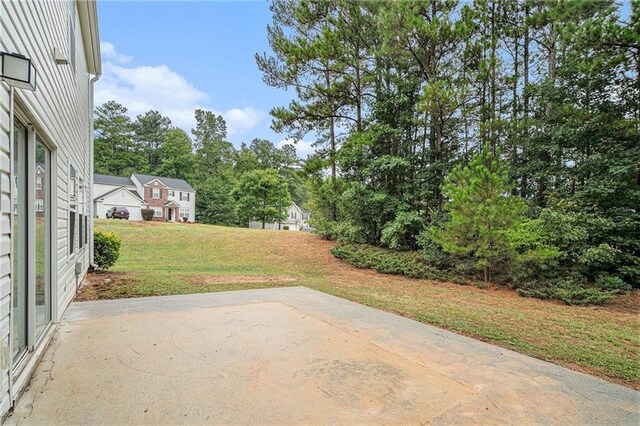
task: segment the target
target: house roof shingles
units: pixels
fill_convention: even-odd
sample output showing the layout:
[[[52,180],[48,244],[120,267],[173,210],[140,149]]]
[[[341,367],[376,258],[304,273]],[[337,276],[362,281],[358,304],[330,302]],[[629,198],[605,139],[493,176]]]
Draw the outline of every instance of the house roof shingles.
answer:
[[[181,179],[168,178],[164,177],[154,176],[141,174],[133,174],[140,183],[144,185],[158,178],[161,181],[171,189],[186,191],[190,191],[195,192],[195,190],[185,181]]]
[[[121,186],[136,187],[132,180],[128,177],[113,176],[109,175],[98,174],[94,174],[94,184],[116,185]]]

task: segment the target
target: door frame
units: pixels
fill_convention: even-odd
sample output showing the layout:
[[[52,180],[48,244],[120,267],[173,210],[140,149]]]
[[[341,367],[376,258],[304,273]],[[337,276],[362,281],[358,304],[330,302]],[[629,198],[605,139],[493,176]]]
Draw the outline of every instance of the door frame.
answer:
[[[26,244],[26,249],[20,248],[21,255],[14,253],[13,247],[15,235],[13,231],[14,221],[13,213],[10,214],[11,244],[11,256],[19,255],[25,258],[26,266],[26,294],[27,298],[26,317],[26,332],[27,340],[26,350],[18,357],[14,359],[13,339],[15,315],[13,305],[13,275],[14,271],[13,260],[11,262],[11,279],[9,336],[9,390],[11,399],[16,400],[18,390],[23,389],[31,371],[44,352],[53,334],[54,324],[58,322],[57,265],[56,237],[58,228],[56,219],[57,205],[57,146],[49,139],[44,131],[36,125],[33,118],[11,93],[10,127],[10,182],[11,212],[13,212],[13,202],[15,191],[13,182],[14,174],[14,120],[19,120],[27,129],[27,145],[25,150],[26,186],[26,201],[22,201],[22,208],[26,209],[25,215],[26,221],[19,232],[27,237],[27,241],[35,241],[36,205],[35,201],[36,187],[36,175],[30,171],[29,166],[36,164],[36,144],[38,138],[49,151],[49,201],[47,211],[49,215],[48,238],[45,254],[48,258],[48,280],[50,299],[50,319],[37,336],[35,331],[36,288],[35,284],[36,270],[36,250],[34,244]]]

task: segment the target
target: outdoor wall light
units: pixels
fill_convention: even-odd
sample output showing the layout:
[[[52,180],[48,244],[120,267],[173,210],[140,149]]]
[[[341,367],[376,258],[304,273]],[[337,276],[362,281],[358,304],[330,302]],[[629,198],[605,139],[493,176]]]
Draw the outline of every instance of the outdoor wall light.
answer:
[[[11,86],[28,90],[35,91],[36,87],[36,69],[31,60],[22,55],[14,53],[8,53],[0,52],[0,78]]]

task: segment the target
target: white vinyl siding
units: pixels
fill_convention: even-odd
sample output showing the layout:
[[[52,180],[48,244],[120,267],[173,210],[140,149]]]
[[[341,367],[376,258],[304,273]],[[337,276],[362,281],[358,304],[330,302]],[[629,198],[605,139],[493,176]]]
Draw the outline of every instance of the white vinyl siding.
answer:
[[[74,294],[76,280],[75,267],[76,261],[81,263],[80,281],[89,266],[89,244],[69,256],[70,239],[68,184],[69,167],[72,163],[80,176],[88,177],[92,173],[91,144],[91,129],[90,80],[78,15],[72,8],[76,7],[76,1],[0,1],[0,51],[21,53],[33,60],[37,70],[37,91],[15,90],[15,108],[28,114],[31,127],[51,149],[51,199],[53,211],[52,224],[52,320],[58,322]],[[10,90],[4,83],[0,83],[0,417],[8,412],[12,397],[9,393],[9,340],[10,336],[11,252],[12,236],[11,231],[10,126]],[[71,65],[56,65],[53,56],[54,49],[65,49],[69,44],[71,22],[73,22],[75,42],[75,74]],[[13,397],[22,390],[35,365],[34,355],[17,377],[12,388]],[[50,334],[34,347],[34,354],[43,350]]]

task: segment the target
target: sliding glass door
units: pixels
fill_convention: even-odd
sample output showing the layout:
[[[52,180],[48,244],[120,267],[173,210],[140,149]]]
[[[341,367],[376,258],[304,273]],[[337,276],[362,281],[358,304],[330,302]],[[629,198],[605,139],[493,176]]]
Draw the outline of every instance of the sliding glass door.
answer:
[[[52,317],[51,310],[51,237],[52,233],[51,160],[51,152],[42,140],[28,130],[26,126],[16,119],[14,124],[13,169],[12,174],[13,186],[12,249],[12,278],[13,292],[12,296],[13,356],[16,362],[21,360],[29,347],[32,347],[50,322]]]

